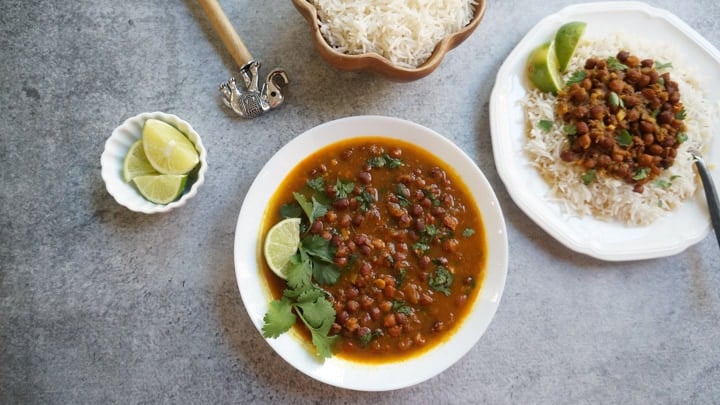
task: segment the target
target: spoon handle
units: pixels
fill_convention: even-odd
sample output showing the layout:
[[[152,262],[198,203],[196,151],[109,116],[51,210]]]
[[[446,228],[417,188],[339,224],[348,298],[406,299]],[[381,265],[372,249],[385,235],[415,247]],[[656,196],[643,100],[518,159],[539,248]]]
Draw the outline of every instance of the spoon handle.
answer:
[[[217,0],[200,0],[199,2],[212,25],[219,35],[221,40],[239,67],[242,67],[254,59],[248,49],[222,9]]]
[[[715,186],[708,169],[702,157],[693,153],[693,156],[701,179],[706,197],[712,225],[719,245],[720,245],[720,204]]]

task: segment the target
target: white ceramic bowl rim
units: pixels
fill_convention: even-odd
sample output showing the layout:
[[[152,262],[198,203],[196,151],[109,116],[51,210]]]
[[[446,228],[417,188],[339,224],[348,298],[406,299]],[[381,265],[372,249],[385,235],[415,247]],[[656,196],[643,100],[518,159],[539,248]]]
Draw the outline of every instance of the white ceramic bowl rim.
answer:
[[[207,153],[200,136],[189,123],[175,115],[157,111],[142,113],[127,119],[115,129],[105,143],[105,148],[101,156],[101,174],[108,191],[118,203],[133,211],[150,214],[166,212],[186,204],[188,200],[197,194],[198,190],[203,183],[208,168],[207,159]],[[191,185],[178,200],[165,205],[153,203],[141,196],[133,186],[123,180],[122,171],[123,160],[130,146],[141,137],[143,124],[151,117],[171,124],[185,134],[199,152],[200,164],[196,177]]]
[[[318,149],[338,141],[353,137],[378,136],[398,139],[415,144],[429,151],[452,167],[464,180],[474,197],[482,214],[487,238],[487,272],[482,288],[471,312],[448,342],[443,343],[423,354],[405,361],[379,365],[355,363],[336,357],[320,362],[301,342],[301,338],[291,332],[274,339],[267,339],[268,344],[282,357],[293,366],[310,377],[334,386],[365,391],[381,391],[402,388],[427,380],[451,366],[469,351],[483,335],[498,307],[504,287],[508,260],[508,246],[504,219],[497,199],[489,183],[477,166],[462,150],[434,131],[405,120],[378,116],[359,116],[332,121],[311,129],[291,141],[278,151],[262,169],[249,189],[239,214],[234,244],[236,277],[244,305],[255,327],[260,331],[271,298],[267,284],[258,268],[257,260],[260,254],[260,228],[269,200],[287,173],[304,158]]]

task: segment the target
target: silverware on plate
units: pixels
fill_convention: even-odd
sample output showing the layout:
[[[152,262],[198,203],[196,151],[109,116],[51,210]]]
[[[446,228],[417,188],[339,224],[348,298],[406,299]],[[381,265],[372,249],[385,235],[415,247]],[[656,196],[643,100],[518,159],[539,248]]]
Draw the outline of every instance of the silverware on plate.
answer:
[[[708,168],[700,153],[692,149],[690,152],[695,163],[701,179],[706,197],[711,221],[717,241],[720,247],[720,201],[713,181]]]

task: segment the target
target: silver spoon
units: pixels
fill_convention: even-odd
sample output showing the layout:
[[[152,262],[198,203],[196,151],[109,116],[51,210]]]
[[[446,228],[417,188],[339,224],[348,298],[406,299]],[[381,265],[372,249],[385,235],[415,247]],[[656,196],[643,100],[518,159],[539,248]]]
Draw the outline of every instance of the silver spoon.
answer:
[[[708,168],[700,153],[694,150],[689,150],[692,156],[700,175],[706,197],[712,225],[713,226],[717,241],[720,247],[720,201]]]

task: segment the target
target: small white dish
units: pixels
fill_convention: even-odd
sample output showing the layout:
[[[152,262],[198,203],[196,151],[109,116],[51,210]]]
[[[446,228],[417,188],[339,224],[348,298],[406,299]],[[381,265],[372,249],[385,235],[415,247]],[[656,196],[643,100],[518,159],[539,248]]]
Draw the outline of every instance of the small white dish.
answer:
[[[197,194],[199,188],[204,182],[205,174],[207,170],[207,152],[198,133],[194,130],[190,124],[175,115],[161,112],[148,112],[129,118],[114,130],[106,142],[104,151],[101,156],[101,174],[108,191],[118,203],[133,211],[149,214],[167,212],[175,208],[185,205],[188,200]],[[185,134],[198,150],[200,159],[199,168],[196,173],[188,181],[192,183],[177,200],[165,205],[152,203],[139,194],[132,184],[125,182],[122,175],[123,160],[130,146],[141,137],[143,125],[150,118],[158,119],[172,125]]]
[[[365,391],[386,391],[410,386],[431,378],[454,364],[476,344],[489,325],[498,307],[505,284],[508,262],[508,244],[504,218],[495,194],[486,178],[474,162],[460,149],[444,137],[429,129],[405,120],[376,116],[358,116],[331,121],[311,129],[295,138],[278,151],[262,169],[248,191],[239,214],[235,235],[234,250],[235,273],[244,305],[253,323],[260,333],[271,297],[269,288],[260,268],[261,252],[261,225],[270,199],[286,175],[301,161],[321,148],[348,138],[374,136],[396,139],[415,144],[437,156],[460,175],[470,190],[483,217],[487,242],[486,276],[473,308],[456,332],[445,342],[416,357],[404,361],[379,364],[363,364],[346,360],[336,356],[321,362],[314,356],[301,337],[293,330],[267,342],[278,354],[299,371],[317,380],[337,387]]]
[[[706,205],[701,190],[675,211],[647,226],[626,226],[620,223],[604,222],[588,216],[581,218],[567,216],[557,202],[548,200],[549,186],[529,163],[523,148],[527,138],[527,129],[522,101],[528,92],[525,70],[528,55],[538,45],[550,39],[562,24],[571,21],[583,21],[587,23],[585,38],[604,38],[619,32],[629,37],[670,47],[692,63],[701,86],[711,95],[720,93],[720,52],[706,40],[681,20],[666,10],[655,8],[639,2],[602,2],[569,6],[556,13],[546,17],[530,30],[513,50],[499,69],[490,102],[490,111],[493,151],[498,172],[513,200],[527,215],[553,237],[570,249],[602,260],[620,261],[656,258],[677,254],[705,238],[711,227]],[[716,119],[712,131],[715,135],[704,153],[707,161],[720,167],[720,140],[718,124]],[[716,186],[720,188],[720,176],[714,175]]]

